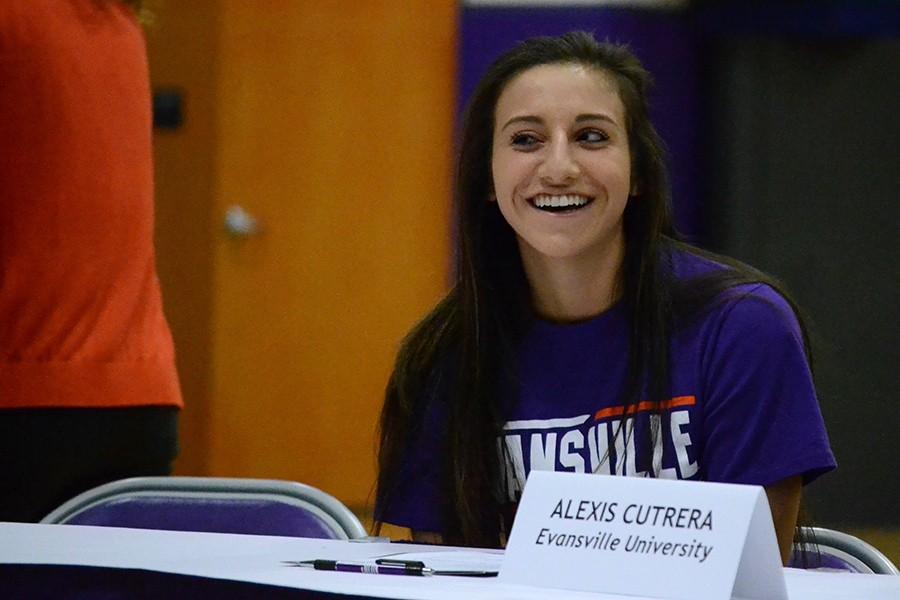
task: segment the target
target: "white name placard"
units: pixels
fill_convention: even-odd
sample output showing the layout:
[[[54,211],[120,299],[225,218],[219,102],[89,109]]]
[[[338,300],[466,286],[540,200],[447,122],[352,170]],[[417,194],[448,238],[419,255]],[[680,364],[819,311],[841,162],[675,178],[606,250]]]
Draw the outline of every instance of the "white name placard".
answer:
[[[670,600],[730,600],[733,596],[750,600],[788,600],[781,562],[767,498],[762,487],[754,486],[542,471],[530,472],[507,545],[500,576],[505,582],[574,590],[636,595]]]

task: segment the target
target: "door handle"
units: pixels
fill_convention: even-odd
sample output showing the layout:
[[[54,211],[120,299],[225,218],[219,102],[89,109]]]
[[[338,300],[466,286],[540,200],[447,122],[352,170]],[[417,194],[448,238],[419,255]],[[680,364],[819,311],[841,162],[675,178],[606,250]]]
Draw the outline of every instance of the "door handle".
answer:
[[[261,227],[258,219],[247,212],[239,205],[231,205],[226,211],[224,219],[224,227],[226,232],[233,238],[248,238],[260,233]]]

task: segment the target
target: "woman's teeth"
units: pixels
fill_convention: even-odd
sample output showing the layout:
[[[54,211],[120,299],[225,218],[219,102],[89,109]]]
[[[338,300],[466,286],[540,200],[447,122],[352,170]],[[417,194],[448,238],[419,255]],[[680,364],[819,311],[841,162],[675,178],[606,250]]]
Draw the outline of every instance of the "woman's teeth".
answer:
[[[591,198],[579,195],[549,195],[543,194],[534,197],[532,203],[536,208],[552,212],[558,212],[574,210],[584,207],[590,203]]]

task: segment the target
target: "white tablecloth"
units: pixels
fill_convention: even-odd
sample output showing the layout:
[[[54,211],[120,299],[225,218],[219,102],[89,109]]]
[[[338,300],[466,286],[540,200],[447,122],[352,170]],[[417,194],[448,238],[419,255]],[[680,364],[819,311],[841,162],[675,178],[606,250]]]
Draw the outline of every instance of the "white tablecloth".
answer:
[[[154,571],[267,584],[301,589],[399,599],[532,599],[560,598],[606,600],[638,600],[638,596],[624,596],[544,589],[503,583],[493,578],[439,577],[406,577],[314,571],[309,569],[285,566],[282,561],[322,558],[326,559],[361,560],[398,552],[445,552],[446,548],[405,544],[365,543],[280,537],[164,531],[78,526],[0,523],[0,563],[53,564],[145,569]],[[900,577],[807,571],[786,569],[785,576],[790,600],[900,600]]]

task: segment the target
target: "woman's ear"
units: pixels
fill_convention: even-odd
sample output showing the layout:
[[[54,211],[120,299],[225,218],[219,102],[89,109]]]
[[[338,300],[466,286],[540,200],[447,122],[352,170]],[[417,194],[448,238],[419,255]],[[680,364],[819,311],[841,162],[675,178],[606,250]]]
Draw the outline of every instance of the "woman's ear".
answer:
[[[632,181],[629,193],[630,198],[631,197],[635,197],[640,195],[640,187],[637,181],[635,180],[636,181]]]

